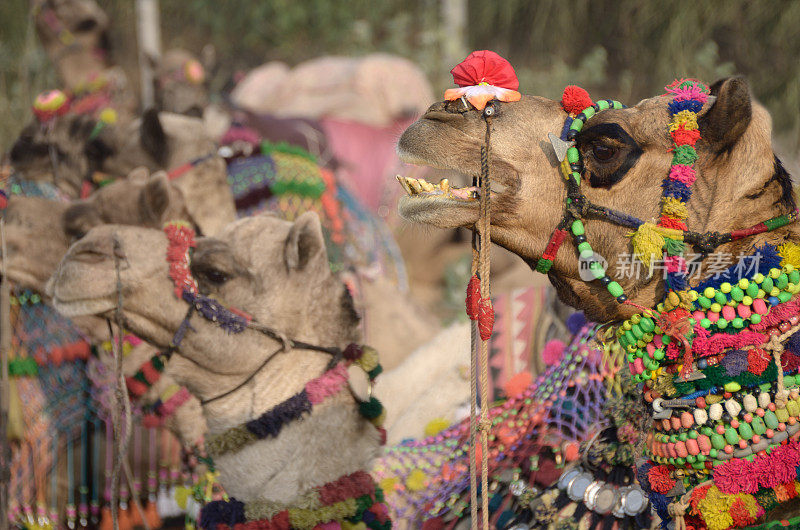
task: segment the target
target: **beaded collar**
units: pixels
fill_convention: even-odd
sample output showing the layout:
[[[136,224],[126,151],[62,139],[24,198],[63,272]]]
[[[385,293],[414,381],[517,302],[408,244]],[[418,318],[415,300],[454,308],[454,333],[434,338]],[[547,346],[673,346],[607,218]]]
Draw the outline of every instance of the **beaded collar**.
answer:
[[[246,504],[236,500],[211,502],[202,509],[198,525],[205,530],[230,530],[234,528],[244,530],[284,530],[295,529],[310,530],[315,528],[325,530],[338,530],[358,528],[367,528],[375,530],[389,530],[391,525],[382,490],[375,484],[370,475],[363,471],[358,471],[321,486],[316,487],[301,494],[293,501],[287,505],[265,500],[256,501]]]

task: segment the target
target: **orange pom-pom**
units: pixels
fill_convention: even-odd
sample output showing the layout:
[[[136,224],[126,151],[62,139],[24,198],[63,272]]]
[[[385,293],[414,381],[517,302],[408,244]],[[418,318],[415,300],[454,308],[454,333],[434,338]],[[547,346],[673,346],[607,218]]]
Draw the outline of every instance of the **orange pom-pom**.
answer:
[[[130,514],[130,522],[133,527],[139,527],[144,526],[144,521],[142,513],[133,501],[133,499],[131,499],[129,510]]]
[[[514,375],[503,384],[503,388],[506,396],[510,398],[516,396],[521,395],[531,383],[533,379],[533,377],[531,373],[527,371],[523,371]]]
[[[474,274],[470,279],[467,287],[466,302],[466,312],[471,320],[477,320],[478,316],[480,297],[480,279]]]
[[[584,109],[593,105],[593,101],[586,90],[580,87],[573,85],[565,87],[562,97],[562,106],[567,113],[572,114],[577,114],[584,110]]]

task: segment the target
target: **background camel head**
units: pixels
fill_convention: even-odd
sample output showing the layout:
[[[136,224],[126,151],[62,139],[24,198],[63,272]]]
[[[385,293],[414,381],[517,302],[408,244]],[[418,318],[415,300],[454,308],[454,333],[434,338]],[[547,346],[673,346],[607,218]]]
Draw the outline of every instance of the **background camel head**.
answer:
[[[142,165],[153,171],[161,169],[169,171],[204,157],[208,157],[173,179],[185,198],[186,207],[203,234],[213,235],[228,223],[235,219],[234,201],[227,181],[227,172],[224,160],[216,154],[216,146],[205,131],[202,120],[172,113],[160,113],[151,108],[143,114],[142,118],[126,125],[105,127],[96,138],[89,142],[86,148],[92,163],[98,170],[115,175],[123,175]]]
[[[771,119],[763,107],[752,101],[748,86],[742,78],[728,78],[711,86],[713,98],[700,110],[699,126],[702,139],[698,144],[698,175],[689,204],[689,230],[722,232],[746,227],[793,209],[790,180],[771,150]],[[491,164],[492,176],[492,239],[534,265],[562,216],[566,191],[548,133],[560,134],[566,115],[558,102],[538,97],[525,96],[517,103],[492,102]],[[589,200],[653,223],[659,219],[662,180],[667,177],[672,158],[668,108],[670,97],[653,97],[626,109],[602,111],[587,121],[576,141],[586,168],[581,189]],[[484,144],[485,124],[481,112],[459,100],[434,104],[423,117],[404,132],[398,147],[401,157],[408,162],[452,169],[471,175],[480,174],[480,147]],[[608,274],[621,283],[631,300],[650,307],[663,293],[662,273],[648,279],[646,270],[628,279],[615,273],[631,251],[627,230],[601,219],[584,220],[587,238],[594,250],[608,261]],[[441,227],[470,226],[479,218],[478,203],[467,189],[445,192],[433,185],[427,192],[419,185],[400,201],[400,213],[408,219]],[[559,252],[549,275],[563,301],[586,310],[592,320],[603,321],[623,316],[620,308],[599,282],[585,283],[579,278],[575,246],[569,240]],[[737,254],[731,243],[717,250]],[[768,237],[780,237],[780,233],[771,233]]]
[[[102,159],[103,154],[90,151],[88,143],[97,121],[87,116],[69,114],[54,120],[51,125],[45,127],[37,122],[33,122],[24,128],[10,150],[10,160],[15,170],[28,180],[53,182],[59,189],[69,197],[75,198],[79,196],[82,184],[95,168],[94,159]]]
[[[155,71],[155,77],[154,82],[157,105],[160,110],[201,118],[204,110],[208,104],[208,84],[207,71],[211,61],[211,52],[204,51],[204,56],[202,61],[190,52],[182,49],[170,49],[158,59],[152,59]]]
[[[330,271],[320,224],[316,214],[305,213],[294,224],[269,216],[258,216],[239,220],[227,226],[217,238],[200,238],[193,253],[191,269],[203,292],[296,339],[318,344],[343,346],[357,339],[358,318],[344,285]],[[163,231],[130,226],[104,225],[95,228],[71,247],[54,276],[48,289],[57,308],[67,316],[87,314],[112,314],[117,304],[117,285],[115,259],[119,264],[124,300],[124,318],[128,329],[159,347],[166,347],[186,314],[187,304],[175,296],[166,256],[167,239]],[[189,356],[193,363],[174,356],[171,364],[181,360],[184,371],[176,378],[202,399],[218,394],[221,388],[231,387],[255,370],[268,352],[277,348],[275,342],[254,331],[231,335],[215,324],[195,315],[191,322],[194,331],[187,334],[181,348],[182,355]],[[308,351],[294,351],[269,363],[263,376],[284,369],[303,380],[306,371],[322,369],[330,357]],[[277,400],[288,397],[291,389],[277,384],[274,394]],[[114,238],[120,243],[115,252]],[[298,362],[302,369],[291,367]],[[249,408],[240,412],[247,416]]]
[[[190,219],[184,205],[182,195],[175,185],[169,182],[163,172],[149,176],[146,169],[140,168],[130,174],[128,178],[119,180],[100,189],[87,199],[68,203],[37,197],[11,196],[4,214],[7,248],[6,265],[9,277],[17,286],[31,289],[44,294],[45,285],[73,241],[82,237],[94,226],[111,223],[146,226],[155,228],[170,220],[185,220]]]
[[[105,12],[92,0],[36,0],[32,2],[36,30],[48,56],[55,65],[62,80],[68,90],[72,91],[108,66],[107,56],[110,50],[110,40],[108,36],[109,20]]]

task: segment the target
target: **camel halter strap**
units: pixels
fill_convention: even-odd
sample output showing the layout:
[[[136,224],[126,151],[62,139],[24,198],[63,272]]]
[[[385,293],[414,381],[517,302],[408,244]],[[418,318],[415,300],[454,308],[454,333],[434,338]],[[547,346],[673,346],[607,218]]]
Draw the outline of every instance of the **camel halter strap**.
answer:
[[[675,96],[670,104],[670,111],[675,111],[669,129],[675,143],[673,150],[673,165],[664,186],[661,221],[655,225],[619,211],[592,203],[581,192],[581,180],[585,169],[575,141],[586,122],[596,114],[605,110],[626,108],[623,104],[614,100],[603,100],[593,103],[584,89],[572,86],[566,88],[562,102],[568,115],[560,136],[550,133],[549,138],[559,161],[567,192],[563,215],[536,266],[537,272],[548,273],[558,252],[569,231],[581,258],[586,261],[594,279],[599,281],[618,302],[632,305],[641,310],[648,310],[628,300],[621,285],[609,277],[586,238],[583,219],[597,218],[635,231],[643,236],[662,243],[656,250],[668,249],[668,259],[675,258],[675,269],[667,277],[667,291],[685,289],[685,261],[682,257],[684,245],[688,243],[700,251],[702,259],[722,244],[777,229],[797,220],[797,210],[763,221],[745,229],[722,233],[713,231],[697,232],[687,230],[685,222],[685,202],[691,195],[690,186],[695,177],[694,163],[698,158],[693,144],[700,138],[695,116],[704,103],[712,98],[705,86],[694,80],[679,80],[666,88]],[[668,239],[675,243],[669,248]],[[678,249],[669,253],[670,248]]]

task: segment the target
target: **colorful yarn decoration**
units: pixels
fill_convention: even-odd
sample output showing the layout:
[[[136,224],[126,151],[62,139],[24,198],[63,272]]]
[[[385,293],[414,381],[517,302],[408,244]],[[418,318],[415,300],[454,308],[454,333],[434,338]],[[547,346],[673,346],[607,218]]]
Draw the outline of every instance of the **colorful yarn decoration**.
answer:
[[[70,109],[70,102],[68,96],[60,90],[55,89],[50,91],[44,92],[40,94],[35,98],[32,109],[35,116],[40,123],[46,123],[59,116],[65,115]]]
[[[311,530],[315,528],[327,530],[340,530],[352,528],[369,528],[375,530],[389,530],[391,526],[382,491],[367,473],[360,471],[312,489],[298,496],[297,500],[284,505],[268,501],[256,501],[246,504],[236,500],[210,502],[202,509],[198,524],[205,530],[229,530],[236,528],[251,530],[287,530],[292,529]]]
[[[688,213],[685,205],[691,196],[691,186],[696,178],[694,166],[697,156],[694,146],[700,135],[697,122],[697,115],[707,100],[710,92],[707,86],[697,80],[681,79],[665,88],[674,97],[668,106],[671,117],[669,131],[673,141],[673,160],[668,177],[663,181],[662,214],[657,226],[665,228],[686,231],[687,227],[685,223]],[[687,287],[686,275],[687,271],[685,259],[673,261],[678,265],[667,270],[667,289],[680,290]],[[681,245],[668,245],[667,257],[683,256]],[[662,233],[665,239],[681,241],[683,237]]]
[[[570,115],[577,115],[585,109],[594,105],[594,103],[586,90],[578,86],[570,85],[565,88],[562,95],[561,104],[563,109]]]

